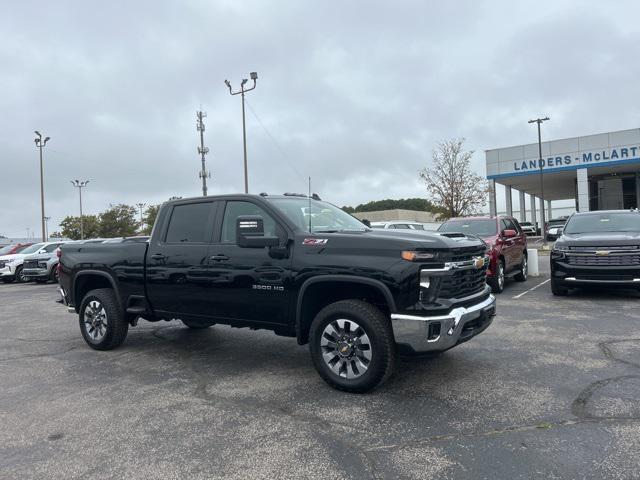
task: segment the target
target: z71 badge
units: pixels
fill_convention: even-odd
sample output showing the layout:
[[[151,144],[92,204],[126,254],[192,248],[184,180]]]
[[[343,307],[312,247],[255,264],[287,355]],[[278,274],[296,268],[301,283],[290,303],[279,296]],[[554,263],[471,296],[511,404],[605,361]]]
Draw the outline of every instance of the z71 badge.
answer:
[[[303,245],[312,246],[318,246],[325,245],[328,243],[328,239],[318,238],[305,238],[302,243]]]

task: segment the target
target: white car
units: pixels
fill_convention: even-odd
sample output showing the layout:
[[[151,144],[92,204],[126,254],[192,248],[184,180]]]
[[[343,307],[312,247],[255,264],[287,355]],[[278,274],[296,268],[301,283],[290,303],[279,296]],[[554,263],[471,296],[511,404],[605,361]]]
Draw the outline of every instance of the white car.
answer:
[[[378,229],[398,229],[421,230],[431,230],[436,231],[438,224],[433,224],[433,228],[431,224],[425,224],[413,221],[409,221],[397,220],[399,221],[375,222],[371,222],[371,228]]]
[[[6,283],[9,283],[15,281],[20,283],[28,280],[22,273],[23,267],[24,259],[32,255],[36,255],[53,252],[62,242],[42,242],[30,246],[16,254],[0,256],[0,280]]]
[[[537,234],[537,230],[535,226],[530,222],[526,221],[522,222],[519,222],[520,225],[523,232],[528,236],[534,236]]]

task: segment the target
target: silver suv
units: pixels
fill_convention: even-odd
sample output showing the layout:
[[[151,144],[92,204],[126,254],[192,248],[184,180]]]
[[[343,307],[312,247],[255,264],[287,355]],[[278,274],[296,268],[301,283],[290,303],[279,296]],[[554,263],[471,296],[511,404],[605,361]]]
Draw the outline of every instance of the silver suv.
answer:
[[[34,280],[37,282],[45,282],[49,280],[57,281],[57,266],[59,262],[57,254],[58,247],[65,242],[52,242],[44,245],[39,251],[23,258],[22,275],[24,281]]]

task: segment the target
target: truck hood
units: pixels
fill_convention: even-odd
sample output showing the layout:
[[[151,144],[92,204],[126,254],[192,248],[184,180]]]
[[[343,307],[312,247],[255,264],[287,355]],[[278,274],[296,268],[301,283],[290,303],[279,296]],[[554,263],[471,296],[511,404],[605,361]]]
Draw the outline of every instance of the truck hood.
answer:
[[[640,245],[640,232],[599,232],[597,233],[591,233],[569,234],[565,233],[555,244],[559,246],[606,246],[629,245]]]
[[[460,234],[445,234],[434,232],[407,230],[373,229],[369,231],[359,232],[325,233],[316,233],[309,238],[326,239],[326,248],[341,247],[385,249],[405,250],[416,249],[435,249],[439,250],[456,248],[473,247],[485,245],[481,239]]]

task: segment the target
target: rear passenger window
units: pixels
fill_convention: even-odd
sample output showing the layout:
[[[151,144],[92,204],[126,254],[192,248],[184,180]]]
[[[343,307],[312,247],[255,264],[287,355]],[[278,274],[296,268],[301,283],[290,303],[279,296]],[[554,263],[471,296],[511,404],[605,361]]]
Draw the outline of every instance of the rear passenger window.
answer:
[[[168,243],[205,243],[210,240],[207,237],[207,228],[209,224],[209,218],[213,203],[209,202],[201,202],[192,204],[178,205],[174,206],[169,223],[165,240]]]

